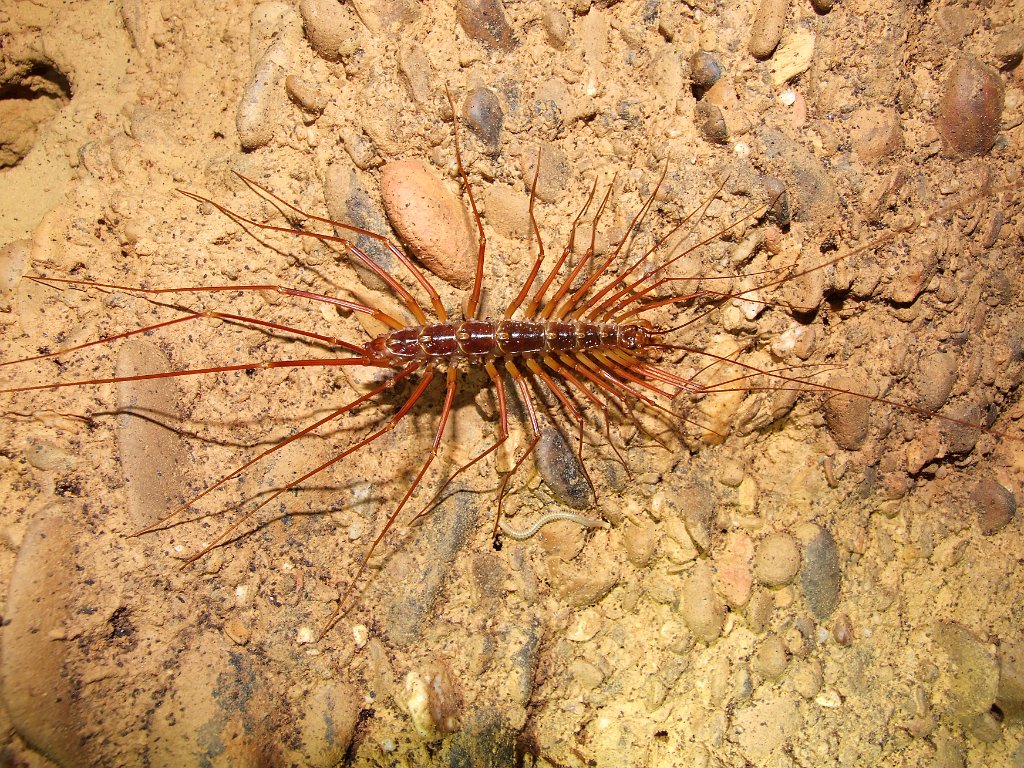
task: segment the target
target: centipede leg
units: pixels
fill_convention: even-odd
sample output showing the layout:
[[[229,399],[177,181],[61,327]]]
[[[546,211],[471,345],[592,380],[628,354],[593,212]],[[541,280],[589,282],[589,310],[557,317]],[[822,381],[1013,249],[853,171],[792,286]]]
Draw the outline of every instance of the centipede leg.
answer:
[[[411,520],[410,524],[414,523],[423,517],[436,507],[440,498],[455,479],[464,472],[500,448],[506,441],[509,435],[508,422],[507,396],[504,382],[496,368],[492,362],[487,362],[484,367],[495,388],[499,414],[499,433],[496,442],[465,464],[460,467],[449,477],[424,508]]]
[[[365,554],[355,575],[346,588],[320,636],[323,637],[336,624],[347,601],[365,570],[370,559],[384,538],[394,525],[405,506],[416,490],[439,451],[443,436],[452,407],[457,387],[457,368],[449,368],[447,374],[446,393],[433,443],[426,459],[416,477]]]

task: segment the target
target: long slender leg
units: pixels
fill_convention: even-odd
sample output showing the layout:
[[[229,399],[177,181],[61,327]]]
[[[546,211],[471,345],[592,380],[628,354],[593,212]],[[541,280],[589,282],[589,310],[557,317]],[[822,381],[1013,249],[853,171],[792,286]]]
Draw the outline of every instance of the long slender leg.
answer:
[[[8,388],[0,389],[0,394],[7,394],[23,392],[53,390],[67,387],[97,385],[187,376],[194,376],[234,371],[261,370],[276,368],[327,367],[354,365],[371,366],[379,365],[362,358],[325,358],[323,359],[303,359],[275,361],[255,361],[246,363],[195,369],[188,369],[120,377],[111,377]]]
[[[484,263],[486,251],[486,236],[465,167],[462,158],[459,143],[458,117],[453,98],[446,86],[446,95],[453,114],[453,141],[457,165],[472,211],[478,232],[478,250],[475,275],[473,285],[466,309],[466,317],[476,319],[479,309],[482,290]]]
[[[385,426],[358,442],[274,492],[217,536],[215,540],[202,550],[189,558],[186,562],[186,566],[196,561],[225,541],[238,527],[253,516],[257,512],[283,494],[297,487],[306,481],[355,452],[368,445],[385,434],[393,430],[400,420],[405,417],[422,395],[433,379],[433,370],[428,368],[417,387],[400,409],[388,422]]]
[[[241,215],[214,201],[191,192],[179,189],[180,193],[192,199],[212,206],[242,227],[249,226],[257,228],[263,231],[278,232],[301,237],[308,237],[326,243],[332,243],[338,245],[354,256],[381,278],[402,301],[419,323],[426,324],[426,315],[418,302],[407,289],[385,270],[351,242],[344,238],[306,230],[267,224]]]
[[[321,634],[322,638],[337,622],[342,610],[358,581],[364,572],[370,559],[388,532],[394,525],[405,506],[415,491],[430,466],[438,454],[452,406],[457,387],[457,369],[452,367],[447,370],[446,393],[433,443],[428,455],[415,479],[367,551],[355,575],[346,588]]]
[[[357,408],[411,374],[420,367],[420,363],[413,363],[387,379],[383,384],[304,428],[260,453],[200,493],[150,525],[131,534],[130,537],[135,537],[164,528],[167,523],[183,512],[192,507],[200,500],[229,481],[239,476],[247,469],[265,458],[307,435],[336,418]]]
[[[536,189],[540,171],[542,150],[538,149],[537,163],[533,181],[531,185],[528,211],[532,228],[538,244],[538,252],[532,268],[519,293],[508,306],[504,314],[505,320],[510,319],[526,299],[538,275],[545,256],[543,241],[535,214]]]
[[[497,441],[458,469],[449,477],[424,508],[417,513],[410,523],[414,523],[434,509],[442,495],[457,477],[498,449],[509,437],[507,399],[504,382],[493,363],[489,361],[483,366],[495,387],[499,413],[499,432]]]
[[[524,453],[516,462],[511,469],[502,479],[499,489],[497,507],[492,535],[495,541],[498,542],[498,533],[502,512],[504,498],[507,492],[509,482],[528,456],[534,451],[540,439],[540,431],[539,422],[527,380],[519,370],[511,359],[506,359],[505,366],[516,386],[526,411],[532,438],[531,442]]]
[[[36,282],[46,285],[55,283],[121,291],[128,294],[151,295],[186,293],[232,292],[272,292],[330,304],[346,310],[369,315],[396,329],[407,327],[403,323],[380,310],[361,303],[279,285],[231,285],[178,287],[151,289],[91,281],[46,277],[31,277]]]
[[[427,294],[434,310],[442,322],[446,322],[448,318],[437,292],[423,273],[412,261],[405,252],[400,249],[388,238],[378,233],[338,221],[308,213],[285,200],[254,180],[236,172],[237,176],[255,192],[266,196],[281,205],[308,219],[374,239],[384,245],[403,265]],[[361,250],[357,256],[364,264],[372,259]]]

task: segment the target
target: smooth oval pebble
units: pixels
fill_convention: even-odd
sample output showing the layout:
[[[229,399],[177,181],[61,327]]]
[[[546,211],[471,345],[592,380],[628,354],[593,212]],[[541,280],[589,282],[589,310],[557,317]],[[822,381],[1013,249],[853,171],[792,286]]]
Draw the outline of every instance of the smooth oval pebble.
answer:
[[[4,614],[0,668],[3,698],[12,724],[20,736],[42,754],[62,766],[91,766],[95,759],[85,741],[87,711],[82,711],[85,702],[79,694],[83,682],[67,668],[68,643],[52,636],[64,637],[73,618],[76,592],[89,572],[80,570],[75,548],[86,532],[68,519],[72,504],[49,508],[31,523],[25,533],[11,577]]]
[[[335,0],[300,0],[299,9],[307,37],[316,54],[329,61],[337,61],[348,42],[354,35],[354,28],[351,19],[343,6]]]
[[[956,380],[957,372],[957,357],[947,352],[936,352],[920,357],[914,373],[917,394],[914,405],[929,411],[938,411],[948,400]]]
[[[700,101],[695,105],[694,114],[695,123],[704,138],[709,142],[723,144],[728,140],[728,128],[720,108],[705,101]]]
[[[823,407],[827,429],[835,442],[842,448],[852,451],[861,448],[869,435],[871,402],[868,398],[838,393],[826,396]],[[841,375],[828,383],[831,387],[856,392],[865,392],[856,376]]]
[[[991,479],[985,479],[979,480],[972,493],[971,498],[976,506],[980,530],[985,535],[991,535],[1005,527],[1014,517],[1016,510],[1016,504],[1014,494],[999,483]]]
[[[752,657],[751,664],[753,671],[770,681],[778,681],[785,672],[788,662],[788,654],[784,640],[779,635],[773,634],[765,638]]]
[[[713,642],[720,636],[724,628],[725,614],[724,606],[715,593],[711,571],[706,562],[700,561],[685,575],[681,591],[681,604],[679,610],[686,624],[696,637],[707,643]]]
[[[542,430],[535,454],[536,464],[538,471],[553,494],[559,501],[575,509],[587,509],[594,503],[594,494],[586,471],[572,447],[560,430],[554,427],[547,427]]]
[[[426,163],[416,160],[405,160],[388,163],[382,171],[381,192],[386,213],[402,241],[428,269],[443,280],[459,288],[465,289],[471,286],[475,275],[477,248],[476,236],[465,208],[460,201],[443,183]]]
[[[271,47],[257,64],[249,81],[243,90],[236,115],[236,129],[243,150],[250,151],[268,144],[272,139],[287,99],[284,83],[286,71],[282,63],[290,58],[283,42],[279,41]]]
[[[903,145],[903,136],[899,114],[891,107],[873,108],[867,107],[856,110],[851,116],[848,122],[852,146],[860,160],[866,163],[873,163],[898,151]]]
[[[789,0],[761,0],[754,18],[751,23],[752,32],[748,44],[748,50],[755,57],[761,59],[769,58],[780,42],[784,30],[789,8]]]
[[[173,379],[151,379],[123,382],[118,385],[118,407],[119,411],[117,437],[122,470],[125,479],[128,515],[134,526],[140,528],[150,525],[184,500],[185,490],[184,469],[188,466],[186,445],[180,435],[160,422],[173,426],[181,417],[178,410],[179,390]],[[170,364],[166,356],[153,344],[143,339],[135,338],[125,341],[118,353],[116,372],[117,377],[138,375],[170,370]]]
[[[796,575],[801,565],[801,556],[799,542],[791,535],[784,532],[776,532],[767,535],[757,543],[753,562],[754,574],[760,583],[771,587],[782,586],[789,583]]]
[[[721,78],[723,71],[721,66],[713,55],[699,49],[691,57],[689,61],[691,83],[702,92],[710,88]]]
[[[998,71],[966,55],[954,65],[945,82],[943,95],[939,107],[937,125],[939,132],[954,149],[962,154],[971,155],[985,154],[992,147],[999,129],[1004,105],[1004,86]]]

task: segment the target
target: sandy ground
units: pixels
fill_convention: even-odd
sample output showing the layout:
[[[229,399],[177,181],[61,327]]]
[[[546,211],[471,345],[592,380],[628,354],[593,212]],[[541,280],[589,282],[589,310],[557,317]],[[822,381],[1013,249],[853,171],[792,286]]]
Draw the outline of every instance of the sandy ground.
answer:
[[[301,224],[245,187],[241,173],[309,212],[393,236],[381,199],[382,180],[403,159],[428,163],[428,200],[461,200],[438,220],[421,205],[390,215],[441,237],[426,249],[443,306],[458,315],[475,250],[459,182],[448,88],[460,118],[459,144],[487,234],[484,309],[499,314],[520,289],[537,251],[526,209],[538,154],[537,221],[550,258],[560,254],[595,182],[597,193],[569,262],[584,255],[598,202],[612,189],[594,236],[597,256],[609,256],[651,194],[655,204],[611,269],[647,252],[654,266],[681,252],[671,275],[704,278],[661,291],[744,293],[743,299],[652,312],[674,343],[717,356],[665,351],[659,364],[710,389],[670,403],[686,426],[654,442],[668,415],[642,407],[605,430],[590,399],[583,457],[596,494],[583,513],[611,525],[587,530],[565,520],[495,551],[490,540],[499,475],[529,443],[521,406],[513,401],[510,445],[457,478],[453,493],[417,527],[398,526],[371,561],[354,606],[324,638],[317,639],[369,545],[415,477],[432,440],[444,388],[436,382],[399,428],[286,493],[278,490],[380,427],[414,391],[410,380],[231,478],[241,464],[380,384],[381,372],[338,368],[254,370],[3,394],[0,583],[8,584],[2,641],[4,763],[15,765],[503,765],[599,766],[1024,765],[1024,565],[1016,506],[1024,467],[1021,439],[1022,87],[1022,5],[826,3],[507,2],[503,14],[488,3],[355,2],[166,4],[39,1],[0,8],[0,290],[0,361],[19,360],[211,309],[363,344],[384,325],[322,303],[255,291],[155,294],[31,282],[25,274],[129,287],[285,285],[403,312],[379,279],[314,238],[241,228],[179,187],[277,227]],[[0,368],[5,387],[334,355],[265,327],[198,318],[78,352]],[[419,510],[453,471],[491,444],[497,427],[494,386],[477,370],[463,374],[442,451],[402,520]],[[513,483],[506,519],[517,530],[567,505],[556,480],[542,481],[531,459]],[[757,370],[824,383],[915,407],[805,393]],[[729,231],[691,253],[656,240],[709,199],[689,244]],[[227,480],[166,529],[128,538],[223,478]],[[260,512],[189,568],[179,567],[262,501]],[[550,396],[540,418],[577,430]],[[580,479],[571,452],[542,460]],[[382,254],[386,268],[417,292],[395,255]],[[988,433],[926,414],[988,424]]]

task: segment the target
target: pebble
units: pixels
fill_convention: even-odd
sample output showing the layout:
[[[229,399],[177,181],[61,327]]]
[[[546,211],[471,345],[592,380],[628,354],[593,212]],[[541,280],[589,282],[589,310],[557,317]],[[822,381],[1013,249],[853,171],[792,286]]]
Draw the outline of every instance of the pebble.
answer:
[[[968,56],[963,56],[952,67],[946,80],[938,111],[937,124],[938,131],[953,149],[964,155],[979,155],[987,153],[994,143],[999,129],[1004,105],[1004,86],[998,71]]]
[[[379,36],[385,33],[393,34],[400,28],[409,26],[418,19],[422,12],[421,4],[416,0],[359,0],[352,4],[364,26],[375,36]]]
[[[432,92],[431,82],[432,74],[432,68],[428,57],[422,46],[414,42],[399,47],[398,58],[399,70],[408,90],[410,95],[417,104],[425,105],[429,102]]]
[[[852,622],[848,614],[841,612],[836,618],[833,624],[832,633],[833,638],[840,646],[847,647],[851,645],[854,639]]]
[[[989,711],[998,696],[999,670],[993,645],[982,641],[964,626],[954,623],[939,623],[934,630],[934,640],[948,655],[952,667],[951,673],[946,679],[950,694],[949,704],[952,714],[966,725],[977,715]]]
[[[696,637],[706,643],[710,643],[720,637],[724,628],[725,618],[725,607],[715,593],[712,574],[709,565],[704,561],[699,561],[684,577],[681,592],[681,604],[679,610],[686,624]]]
[[[997,703],[1006,716],[1016,718],[1024,715],[1024,639],[1018,638],[1003,641],[998,645],[997,656],[999,667],[999,681],[997,693]]]
[[[186,491],[185,472],[189,464],[187,447],[182,437],[174,431],[145,418],[156,414],[173,425],[180,417],[178,406],[181,392],[173,379],[138,380],[117,384],[117,407],[120,413],[118,417],[117,439],[122,471],[125,479],[128,514],[135,528],[147,527],[183,501]],[[170,362],[160,349],[147,340],[136,337],[124,341],[118,352],[116,375],[120,377],[170,370]],[[136,410],[143,418],[133,415]]]
[[[290,66],[290,55],[286,46],[281,40],[271,46],[255,66],[251,78],[243,89],[236,115],[236,127],[243,150],[250,151],[266,145],[272,140],[276,126],[282,123],[287,98],[284,83],[287,70]]]
[[[294,75],[288,75],[285,79],[285,85],[288,96],[305,112],[313,117],[317,117],[326,109],[327,99],[315,83]]]
[[[928,286],[936,272],[939,264],[939,255],[934,241],[923,238],[916,241],[910,249],[910,254],[891,283],[887,292],[888,297],[896,304],[912,304]]]
[[[774,128],[763,128],[757,136],[763,146],[762,151],[771,164],[766,170],[772,174],[786,179],[790,197],[799,203],[792,213],[795,221],[825,221],[832,217],[841,204],[835,185],[820,159],[791,138]]]
[[[520,160],[523,179],[528,190],[533,184],[536,175],[536,197],[545,202],[552,203],[561,199],[568,184],[571,171],[569,160],[564,151],[555,145],[545,142],[538,142],[535,146],[525,146]],[[537,170],[538,155],[540,159],[540,170],[538,175]]]
[[[489,154],[497,154],[504,117],[498,97],[490,89],[483,87],[476,87],[468,93],[463,103],[463,116],[470,129],[486,147]]]
[[[542,478],[557,500],[566,505],[579,510],[590,508],[594,502],[594,493],[585,469],[581,463],[578,455],[560,430],[555,427],[546,427],[541,430],[540,438],[535,451],[536,466]]]
[[[698,101],[694,108],[694,117],[695,123],[702,136],[708,141],[713,143],[724,144],[728,141],[729,134],[727,124],[720,108],[706,101]]]
[[[487,48],[507,53],[516,48],[518,41],[506,18],[504,8],[500,0],[459,0],[457,7],[457,18],[464,31],[473,39],[479,42]]]
[[[1024,55],[1024,27],[1013,25],[1009,25],[1001,30],[994,41],[993,54],[1003,69],[1012,69],[1020,64]]]
[[[817,13],[821,14],[825,14],[831,11],[834,5],[834,0],[811,0],[811,3]]]
[[[841,394],[832,394],[825,398],[823,405],[826,426],[831,436],[838,446],[849,451],[855,451],[862,447],[868,436],[870,425],[870,414],[872,403],[868,398]],[[829,386],[856,392],[863,392],[861,379],[851,374],[841,374],[829,381]]]
[[[780,636],[773,634],[766,637],[757,648],[751,660],[751,666],[754,671],[765,679],[771,681],[778,681],[785,672],[789,659],[785,643]]]
[[[803,563],[800,573],[800,588],[806,602],[811,611],[818,620],[825,621],[832,615],[839,603],[842,580],[842,571],[836,541],[829,531],[812,523],[804,523],[797,529],[797,535],[803,546]]]
[[[748,44],[748,50],[755,58],[766,59],[773,53],[781,40],[789,9],[789,0],[761,0],[754,18],[751,23],[752,32]]]
[[[796,30],[786,37],[776,50],[771,63],[771,71],[772,81],[775,86],[780,86],[802,74],[809,69],[813,60],[816,40],[815,35],[811,32],[803,30]]]
[[[637,568],[647,567],[653,561],[657,548],[658,541],[655,525],[648,520],[642,519],[639,525],[627,524],[623,531],[623,542],[628,560]]]
[[[715,57],[710,53],[698,49],[689,59],[690,77],[692,85],[702,94],[713,86],[722,77],[723,69]]]
[[[746,608],[748,624],[751,630],[757,634],[763,633],[767,628],[771,620],[772,614],[775,608],[775,601],[769,593],[763,590],[753,592]]]
[[[548,43],[553,47],[557,49],[564,48],[570,32],[570,26],[568,18],[561,10],[549,6],[543,13],[541,20],[546,36]]]
[[[75,595],[87,574],[79,568],[75,549],[87,534],[66,514],[70,507],[49,507],[30,524],[26,531],[11,574],[4,614],[4,630],[0,638],[0,678],[9,721],[22,739],[43,755],[62,766],[94,764],[95,758],[86,739],[89,699],[82,696],[82,681],[66,668],[68,643],[55,638],[66,637],[75,608]]]
[[[872,164],[899,151],[904,145],[900,116],[892,107],[865,107],[857,110],[851,115],[848,123],[852,146],[861,162]]]
[[[573,569],[570,565],[555,561],[549,561],[552,583],[556,584],[559,597],[569,605],[576,607],[586,607],[600,602],[618,583],[620,576],[618,568],[610,558],[604,558],[583,569]]]
[[[957,378],[957,359],[955,355],[944,352],[937,352],[921,356],[914,371],[914,379],[917,391],[913,404],[928,411],[938,411],[947,401]]]
[[[777,765],[769,762],[771,757],[778,754],[789,740],[798,739],[803,725],[803,720],[796,702],[790,698],[780,695],[772,695],[748,707],[739,708],[733,713],[730,723],[728,738],[739,747],[745,758],[755,765]]]
[[[336,61],[340,59],[343,53],[351,50],[350,44],[356,35],[354,21],[349,11],[335,0],[300,0],[299,9],[307,38],[314,51],[325,60]]]
[[[783,532],[769,533],[757,543],[753,564],[754,574],[759,582],[770,587],[776,587],[788,584],[796,575],[800,568],[801,556],[799,543],[792,535]]]
[[[731,532],[727,537],[724,545],[716,558],[716,569],[715,578],[718,591],[729,606],[734,609],[743,608],[751,598],[753,582],[753,574],[751,564],[754,552],[754,541],[744,533]]]
[[[175,659],[176,674],[169,679],[170,686],[157,704],[147,731],[148,745],[146,765],[161,766],[210,764],[210,758],[222,751],[241,757],[236,764],[240,766],[255,766],[259,764],[252,756],[271,753],[277,735],[267,724],[276,705],[277,697],[269,688],[264,666],[254,663],[254,657],[236,650],[219,634],[209,633],[190,641],[183,653]]]
[[[451,566],[472,531],[478,510],[471,498],[449,498],[433,510],[425,522],[415,527],[408,540],[403,542],[404,551],[424,553],[427,559],[427,566],[415,566],[418,578],[409,580],[408,575],[410,566],[407,559],[397,556],[386,561],[379,583],[406,583],[405,587],[384,611],[379,611],[375,621],[394,646],[405,648],[423,637],[423,623],[431,614],[448,577]]]
[[[480,194],[480,202],[489,225],[498,233],[506,237],[522,240],[530,238],[533,232],[529,214],[529,198],[527,194],[504,184],[493,184],[484,188]]]
[[[976,507],[981,532],[985,535],[992,535],[1006,526],[1014,518],[1016,511],[1015,497],[1012,492],[994,480],[986,478],[979,481],[972,492],[971,498]]]
[[[382,170],[381,192],[387,216],[402,240],[419,260],[438,277],[459,288],[466,289],[472,285],[475,272],[477,251],[476,235],[464,206],[426,163],[416,160],[403,160],[390,162]]]

